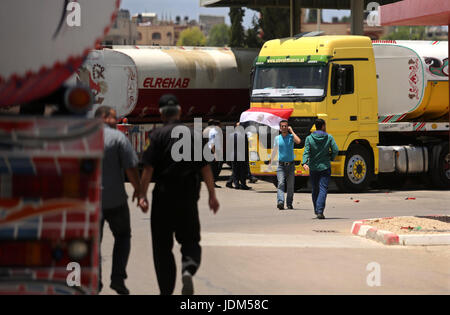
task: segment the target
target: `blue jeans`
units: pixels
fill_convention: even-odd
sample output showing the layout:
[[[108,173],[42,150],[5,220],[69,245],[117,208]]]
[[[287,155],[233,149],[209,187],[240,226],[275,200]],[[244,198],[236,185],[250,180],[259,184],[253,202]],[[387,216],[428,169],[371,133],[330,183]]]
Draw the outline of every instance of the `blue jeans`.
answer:
[[[331,169],[327,169],[323,171],[310,171],[310,177],[312,189],[312,199],[314,207],[315,214],[323,214],[325,208],[328,188],[329,182],[331,175]]]
[[[293,204],[294,185],[295,175],[295,165],[293,162],[288,165],[279,164],[277,170],[278,189],[277,190],[277,204],[284,204],[284,192],[287,191],[287,198],[286,202],[287,206],[292,206]]]

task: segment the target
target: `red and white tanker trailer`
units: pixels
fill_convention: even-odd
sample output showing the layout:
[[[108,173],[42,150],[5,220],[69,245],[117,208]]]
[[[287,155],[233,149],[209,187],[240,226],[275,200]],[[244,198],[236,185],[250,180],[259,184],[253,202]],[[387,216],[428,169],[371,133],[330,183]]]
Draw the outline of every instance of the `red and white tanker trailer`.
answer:
[[[176,95],[182,108],[182,121],[191,122],[195,118],[201,117],[205,123],[210,118],[232,123],[239,120],[240,114],[248,108],[250,101],[249,96],[250,72],[258,51],[254,49],[241,49],[202,47],[115,46],[111,49],[107,48],[90,52],[83,66],[78,70],[77,79],[89,85],[95,97],[92,113],[101,105],[108,105],[115,109],[119,118],[126,118],[127,124],[118,126],[128,134],[137,152],[142,153],[150,130],[160,121],[158,101],[161,96],[168,93]]]

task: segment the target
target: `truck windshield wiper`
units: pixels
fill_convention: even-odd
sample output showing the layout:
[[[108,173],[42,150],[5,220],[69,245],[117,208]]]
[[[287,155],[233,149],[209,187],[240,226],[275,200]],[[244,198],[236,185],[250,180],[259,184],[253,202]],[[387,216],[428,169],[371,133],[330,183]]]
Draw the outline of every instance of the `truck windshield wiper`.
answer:
[[[272,93],[268,92],[262,92],[260,93],[253,93],[252,96],[266,95],[270,95]]]
[[[285,94],[281,94],[281,96],[304,96],[304,93],[287,93]]]

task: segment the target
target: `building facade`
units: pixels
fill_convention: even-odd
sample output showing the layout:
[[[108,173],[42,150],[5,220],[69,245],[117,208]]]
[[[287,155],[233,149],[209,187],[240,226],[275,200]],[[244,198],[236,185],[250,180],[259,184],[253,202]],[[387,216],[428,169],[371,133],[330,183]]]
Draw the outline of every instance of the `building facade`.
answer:
[[[109,32],[105,37],[102,42],[103,46],[120,45],[135,45],[137,41],[138,36],[137,29],[137,25],[131,21],[130,12],[126,10],[121,9],[118,13],[117,19],[111,28]]]

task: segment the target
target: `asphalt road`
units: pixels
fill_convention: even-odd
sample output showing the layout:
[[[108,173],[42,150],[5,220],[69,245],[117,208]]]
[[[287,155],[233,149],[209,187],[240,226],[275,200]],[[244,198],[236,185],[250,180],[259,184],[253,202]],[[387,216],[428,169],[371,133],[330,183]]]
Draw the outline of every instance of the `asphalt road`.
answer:
[[[379,190],[361,194],[341,194],[331,187],[325,212],[326,220],[315,219],[309,190],[305,189],[294,195],[294,210],[279,211],[276,207],[276,188],[271,184],[258,181],[250,192],[225,188],[225,181],[218,181],[223,188],[216,190],[221,207],[216,215],[209,211],[207,203],[207,191],[203,185],[199,206],[202,234],[202,263],[194,280],[195,294],[205,295],[314,294],[450,294],[450,246],[388,246],[352,235],[350,231],[353,221],[370,218],[398,216],[450,214],[450,191],[433,191],[412,187],[399,191]],[[128,266],[128,278],[126,283],[132,294],[159,294],[152,258],[149,214],[144,214],[130,202],[132,233],[132,248]],[[103,279],[105,287],[101,294],[116,294],[109,287],[113,239],[106,224],[102,248]],[[178,268],[177,283],[174,294],[181,294],[181,257],[177,243],[174,250]],[[127,184],[127,190],[132,196],[132,187]],[[416,200],[405,200],[413,196]]]

